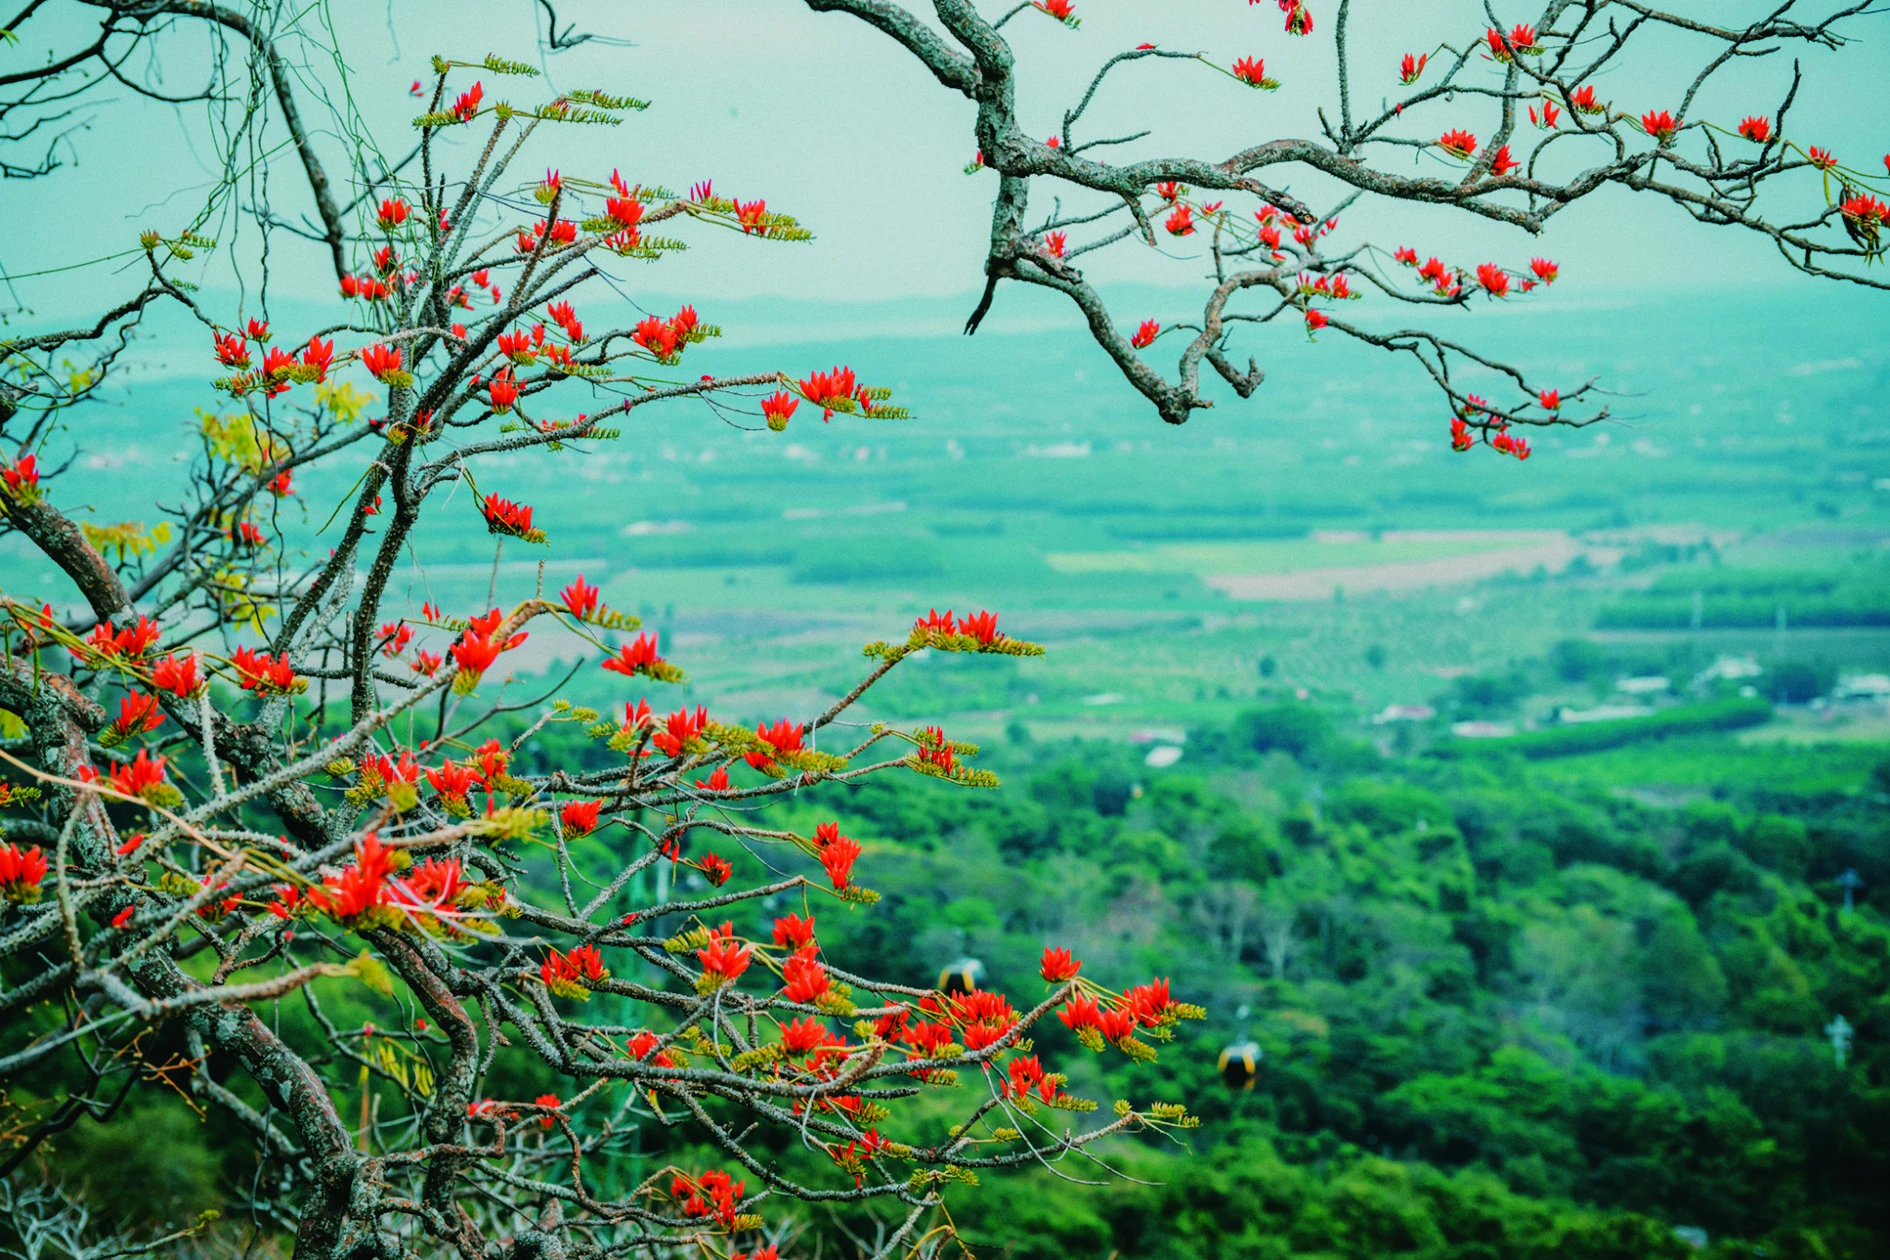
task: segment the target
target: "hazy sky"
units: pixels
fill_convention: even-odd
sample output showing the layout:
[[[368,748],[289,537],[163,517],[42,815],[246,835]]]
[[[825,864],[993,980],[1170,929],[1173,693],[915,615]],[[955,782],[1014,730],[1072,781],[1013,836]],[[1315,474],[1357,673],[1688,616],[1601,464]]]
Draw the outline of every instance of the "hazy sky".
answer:
[[[489,51],[546,66],[553,86],[631,93],[655,102],[620,128],[543,131],[520,176],[551,166],[600,178],[616,166],[629,178],[681,187],[698,178],[798,215],[818,234],[812,245],[770,246],[697,229],[692,252],[637,275],[654,291],[726,298],[764,294],[822,299],[963,294],[978,285],[994,175],[961,173],[973,149],[970,106],[932,81],[904,51],[850,17],[810,14],[798,0],[559,5],[559,17],[606,37],[553,57],[541,53],[542,11],[520,0],[375,4],[337,0],[309,11],[335,31],[352,100],[391,154],[403,152],[418,105],[406,92],[434,52],[475,59]],[[1092,111],[1091,137],[1155,126],[1156,137],[1119,153],[1187,152],[1214,158],[1269,136],[1317,134],[1317,108],[1332,108],[1331,0],[1311,0],[1318,29],[1307,40],[1284,36],[1276,6],[1232,0],[1079,0],[1080,31],[1027,11],[1005,28],[1018,50],[1023,115],[1046,137],[1102,58],[1142,41],[1207,53],[1218,64],[1258,55],[1285,85],[1278,93],[1251,92],[1198,64],[1142,62],[1121,72]],[[78,164],[46,180],[0,182],[0,268],[15,276],[131,248],[142,226],[176,228],[214,180],[212,132],[203,106],[154,106],[119,88],[71,143]],[[1731,232],[1698,227],[1666,205],[1613,192],[1558,219],[1545,239],[1435,210],[1363,205],[1347,215],[1340,243],[1410,244],[1464,261],[1548,254],[1565,265],[1567,299],[1663,286],[1740,283],[1789,275],[1769,247]],[[1853,23],[1861,40],[1839,54],[1811,50],[1790,134],[1879,174],[1890,139],[1890,13]],[[1396,90],[1398,56],[1477,36],[1485,24],[1481,4],[1362,0],[1352,16],[1355,108],[1362,112]],[[1745,111],[1772,113],[1791,68],[1784,55],[1739,65],[1692,112],[1730,126]],[[1097,277],[1192,285],[1202,273],[1199,250],[1175,241],[1159,253],[1131,243],[1085,261]],[[18,296],[44,313],[81,309],[137,279],[100,267],[14,283]],[[1698,64],[1686,45],[1669,40],[1645,69],[1600,80],[1603,96],[1638,109],[1678,104],[1670,66]],[[278,239],[270,279],[284,293],[328,294],[332,281],[308,247]],[[172,92],[200,81],[201,40],[178,36],[154,71]],[[1488,108],[1465,99],[1432,110],[1407,133],[1431,137],[1448,124],[1489,132]],[[279,150],[268,160],[277,204],[300,205],[293,155]],[[455,86],[483,77],[488,94],[529,103],[542,85],[460,71]],[[1721,22],[1762,7],[1739,0],[1699,0],[1691,9]],[[34,20],[9,57],[43,57],[49,28]],[[1329,204],[1330,189],[1302,174],[1292,187],[1315,205]],[[1808,172],[1796,192],[1814,213],[1822,194]],[[1497,4],[1506,23],[1534,16],[1533,6]],[[332,93],[342,79],[331,62],[314,76]],[[202,280],[225,283],[219,260],[205,260]],[[337,171],[343,137],[322,138]],[[1430,156],[1387,160],[1443,168]]]

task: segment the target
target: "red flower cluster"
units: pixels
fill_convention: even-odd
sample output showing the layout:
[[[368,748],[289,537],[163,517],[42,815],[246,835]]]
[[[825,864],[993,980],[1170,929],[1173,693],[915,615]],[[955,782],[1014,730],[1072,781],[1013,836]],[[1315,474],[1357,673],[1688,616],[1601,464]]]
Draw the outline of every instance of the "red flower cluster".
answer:
[[[599,587],[587,584],[580,573],[575,580],[560,592],[560,597],[566,610],[579,620],[587,619],[599,606]]]
[[[1489,445],[1494,449],[1513,456],[1519,460],[1527,460],[1532,452],[1526,439],[1512,435],[1505,430],[1498,433],[1489,440]]]
[[[396,347],[389,347],[379,343],[363,348],[360,352],[360,360],[364,368],[374,377],[384,383],[390,383],[390,375],[401,371],[403,362],[402,351]]]
[[[481,510],[486,521],[489,533],[522,538],[529,537],[533,532],[532,520],[533,510],[529,505],[520,505],[500,497],[496,494],[488,494],[484,499]]]
[[[540,972],[541,978],[547,987],[557,991],[561,988],[582,988],[585,982],[601,981],[609,974],[596,947],[592,945],[580,945],[572,948],[567,955],[554,949],[550,950],[547,958],[541,963]]]
[[[180,657],[174,654],[154,662],[152,668],[152,682],[154,687],[171,693],[181,698],[188,698],[198,687],[197,662],[195,656]]]
[[[861,846],[850,838],[841,834],[835,821],[818,824],[814,838],[819,859],[829,876],[836,890],[843,890],[849,885],[852,866],[862,851]]]
[[[710,1170],[693,1179],[679,1172],[672,1181],[671,1194],[681,1205],[684,1215],[691,1217],[713,1217],[727,1226],[733,1226],[746,1182],[733,1182],[726,1173],[719,1170]]]
[[[1046,981],[1054,984],[1068,981],[1075,978],[1080,971],[1082,965],[1080,961],[1074,959],[1067,948],[1057,947],[1045,947],[1040,967],[1040,973]]]
[[[115,659],[133,659],[143,656],[156,642],[159,637],[158,626],[147,617],[141,615],[137,622],[115,633],[110,619],[100,622],[87,637],[85,648],[73,652],[84,663],[94,657],[104,660]]]
[[[791,1002],[813,1004],[830,991],[831,982],[824,967],[815,956],[815,947],[810,944],[790,955],[783,964],[784,996]]]
[[[483,94],[482,82],[475,82],[471,89],[459,96],[449,112],[456,121],[463,123],[469,121],[478,113]]]
[[[707,947],[697,950],[697,956],[704,970],[705,978],[718,977],[713,983],[720,984],[732,983],[747,969],[752,958],[752,947],[745,945],[738,946],[733,942],[733,923],[725,923],[718,929],[711,929]]]
[[[649,351],[661,361],[670,361],[686,347],[695,332],[699,318],[693,306],[685,306],[667,322],[651,315],[639,321],[632,335],[632,340]]]
[[[678,757],[682,755],[685,745],[702,734],[707,727],[709,718],[706,707],[698,706],[692,714],[687,708],[680,709],[668,716],[664,729],[654,732],[651,742],[668,757]]]
[[[1442,134],[1437,141],[1438,146],[1454,156],[1461,158],[1467,158],[1475,152],[1478,146],[1477,136],[1465,129],[1452,129]]]
[[[15,844],[10,843],[0,846],[0,895],[14,902],[36,901],[40,894],[40,886],[49,868],[49,864],[38,845],[23,851]]]
[[[778,753],[793,753],[801,751],[803,747],[804,724],[793,723],[786,719],[781,719],[771,725],[759,723],[756,729],[757,738]],[[771,756],[759,751],[751,751],[744,756],[747,763],[756,769],[768,772],[778,770],[779,766]]]
[[[648,1030],[642,1030],[630,1037],[626,1042],[626,1050],[635,1060],[642,1061],[648,1059],[661,1040],[657,1034]],[[666,1050],[657,1054],[651,1062],[656,1066],[668,1068],[677,1067],[677,1062]]]
[[[603,800],[565,802],[560,811],[560,824],[565,838],[579,838],[589,835],[596,827]]]
[[[119,741],[154,729],[164,721],[165,716],[159,708],[156,696],[143,694],[134,691],[121,698],[118,715],[109,728]]]
[[[778,432],[784,430],[793,413],[797,409],[800,400],[781,390],[762,401],[762,412],[769,429]]]
[[[237,670],[239,685],[245,690],[251,690],[262,696],[287,694],[306,689],[306,681],[298,678],[286,657],[272,658],[269,653],[246,648],[237,648],[229,662]]]
[[[1237,79],[1254,87],[1262,87],[1268,83],[1264,71],[1264,60],[1248,57],[1242,57],[1233,63],[1231,72]]]
[[[774,919],[772,930],[774,945],[781,947],[791,946],[797,950],[812,944],[815,938],[815,918],[811,915],[803,919],[792,913]]]
[[[108,774],[107,781],[111,789],[122,796],[150,801],[166,787],[163,780],[167,759],[161,756],[152,759],[145,749],[140,749],[132,762],[113,765]],[[76,776],[83,781],[90,782],[98,778],[98,772],[90,767],[82,767]]]
[[[1671,141],[1677,132],[1679,125],[1670,111],[1663,110],[1659,111],[1649,110],[1643,114],[1640,121],[1645,132],[1659,143],[1663,145]]]
[[[640,674],[661,680],[673,667],[666,669],[667,663],[658,652],[658,642],[655,635],[646,632],[640,634],[632,643],[620,645],[618,657],[605,660],[602,664],[603,669],[630,677]]]

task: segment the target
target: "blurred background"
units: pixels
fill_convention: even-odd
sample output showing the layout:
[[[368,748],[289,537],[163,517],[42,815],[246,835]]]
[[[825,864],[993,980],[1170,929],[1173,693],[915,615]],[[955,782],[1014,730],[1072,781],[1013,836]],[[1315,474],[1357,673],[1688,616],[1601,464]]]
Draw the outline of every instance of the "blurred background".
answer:
[[[1006,786],[978,794],[921,781],[827,793],[779,811],[782,827],[839,816],[884,902],[822,923],[833,956],[914,983],[975,957],[993,986],[1033,994],[1041,947],[1066,944],[1100,977],[1172,976],[1177,997],[1209,1008],[1154,1067],[1090,1058],[1054,1027],[1039,1040],[1086,1096],[1167,1098],[1204,1117],[1185,1147],[1123,1143],[1105,1157],[1135,1181],[1090,1188],[1042,1171],[989,1181],[954,1212],[970,1243],[1001,1256],[1879,1256],[1890,1253],[1890,923],[1890,320],[1881,294],[1799,281],[1750,243],[1622,197],[1576,210],[1547,238],[1365,210],[1358,236],[1430,252],[1558,259],[1564,279],[1527,300],[1446,313],[1443,329],[1568,390],[1592,378],[1616,394],[1610,424],[1537,436],[1530,461],[1449,450],[1447,413],[1411,363],[1327,335],[1273,334],[1253,348],[1269,380],[1176,429],[1160,425],[1061,305],[1011,286],[980,335],[965,339],[993,176],[967,176],[969,113],[858,25],[782,2],[701,14],[632,2],[551,68],[554,84],[634,91],[657,105],[617,136],[572,140],[555,163],[769,199],[816,229],[804,247],[713,237],[581,311],[595,325],[689,301],[724,332],[686,371],[811,370],[845,362],[915,413],[903,422],[799,414],[783,434],[734,427],[705,410],[638,410],[617,444],[493,465],[480,487],[532,505],[551,547],[495,546],[465,493],[414,541],[406,597],[465,612],[586,577],[655,630],[691,681],[647,698],[747,721],[812,715],[858,679],[862,642],[899,636],[926,609],[995,610],[1005,631],[1046,644],[1044,659],[915,658],[869,695],[856,716],[978,739]],[[152,106],[145,145],[102,149],[78,133],[63,184],[5,187],[11,327],[43,327],[95,307],[113,266],[29,276],[129,247],[137,226],[165,219],[178,170],[215,168]],[[66,435],[60,506],[103,524],[149,516],[219,406],[202,329],[161,313]],[[76,1128],[51,1159],[101,1210],[157,1219],[214,1207],[255,1168],[233,1133],[157,1097],[109,1128]],[[442,34],[432,14],[337,10],[332,32],[363,125],[397,128]],[[1044,134],[1092,62],[1066,54],[1225,23],[1224,5],[1174,1],[1155,13],[1089,12],[1079,36],[1046,21],[1018,38],[1044,64]],[[265,306],[232,232],[201,276],[226,323],[259,312],[291,332],[332,318],[321,267],[275,259]],[[1881,41],[1811,81],[1797,108],[1809,141],[1862,149],[1884,112]],[[1096,263],[1122,320],[1186,318],[1200,264],[1174,254]],[[1323,83],[1316,40],[1284,45],[1266,5],[1221,52],[1266,53],[1286,84],[1258,125],[1293,128],[1293,77]],[[336,472],[280,504],[278,530],[313,557],[352,475]],[[506,695],[538,695],[581,661],[579,643],[534,631]],[[1233,143],[1255,121],[1201,108],[1198,79],[1158,80],[1112,107],[1181,106]],[[75,593],[11,537],[0,542],[0,588],[70,605]],[[1408,6],[1359,38],[1388,66],[1453,6]],[[822,1211],[795,1218],[805,1254],[845,1254],[876,1222]],[[532,48],[531,9],[466,7],[501,54]],[[564,694],[611,709],[647,694],[588,668]],[[134,1168],[161,1187],[149,1203],[113,1202],[111,1187]],[[53,191],[91,208],[79,226],[29,208]],[[610,757],[581,741],[540,747],[544,766]],[[505,1097],[556,1088],[520,1059]],[[689,1141],[652,1125],[648,1158]]]

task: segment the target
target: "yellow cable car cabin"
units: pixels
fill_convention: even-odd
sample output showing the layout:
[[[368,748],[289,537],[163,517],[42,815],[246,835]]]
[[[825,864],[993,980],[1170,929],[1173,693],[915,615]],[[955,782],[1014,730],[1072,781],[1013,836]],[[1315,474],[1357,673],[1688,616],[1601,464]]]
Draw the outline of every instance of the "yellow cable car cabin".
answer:
[[[1220,1053],[1218,1067],[1224,1085],[1229,1089],[1250,1090],[1254,1087],[1262,1054],[1258,1044],[1251,1042],[1230,1045]]]
[[[978,959],[966,957],[954,961],[941,971],[938,981],[938,989],[947,996],[962,995],[978,989],[985,976],[985,969]]]

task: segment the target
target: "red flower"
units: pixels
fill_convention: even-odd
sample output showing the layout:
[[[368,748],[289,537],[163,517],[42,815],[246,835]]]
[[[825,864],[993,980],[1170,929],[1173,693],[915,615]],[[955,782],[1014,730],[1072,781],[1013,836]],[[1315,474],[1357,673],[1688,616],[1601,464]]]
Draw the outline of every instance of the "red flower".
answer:
[[[1140,324],[1131,339],[1131,345],[1137,349],[1147,348],[1159,335],[1161,327],[1158,321],[1152,320],[1144,320]]]
[[[386,383],[388,374],[399,372],[402,367],[402,353],[400,349],[388,347],[383,344],[377,344],[363,348],[360,352],[360,362],[376,379]]]
[[[286,694],[305,689],[305,683],[296,676],[292,667],[286,658],[272,658],[268,652],[259,652],[246,648],[237,648],[231,657],[230,664],[237,670],[239,683],[242,689],[255,691],[259,696]]]
[[[973,637],[982,645],[988,646],[1004,638],[996,630],[997,615],[988,611],[982,611],[974,616],[959,618],[958,633]]]
[[[1007,1080],[1001,1083],[1000,1092],[1013,1098],[1026,1096],[1045,1080],[1045,1071],[1036,1055],[1014,1058],[1007,1064]]]
[[[1537,37],[1533,27],[1527,24],[1518,24],[1511,30],[1506,38],[1507,43],[1514,52],[1528,52],[1537,48]]]
[[[1488,294],[1493,297],[1504,297],[1508,294],[1511,278],[1503,269],[1493,262],[1488,262],[1477,266],[1476,273],[1478,280]]]
[[[861,846],[850,838],[840,834],[836,823],[826,823],[817,828],[816,840],[819,845],[819,858],[837,891],[848,887],[852,866],[862,851]]]
[[[1073,959],[1069,949],[1060,947],[1045,947],[1040,967],[1040,973],[1047,982],[1054,983],[1061,983],[1075,978],[1081,967],[1081,962]]]
[[[836,366],[831,372],[813,372],[809,377],[796,382],[801,394],[809,401],[830,410],[829,404],[833,401],[852,397],[857,387],[855,375],[851,369]]]
[[[1537,278],[1545,284],[1552,284],[1559,276],[1559,265],[1549,260],[1540,257],[1531,259],[1531,268]]]
[[[1767,143],[1771,134],[1771,125],[1767,118],[1760,116],[1747,116],[1738,124],[1737,131],[1743,137],[1755,143]]]
[[[726,883],[733,875],[732,865],[724,858],[717,854],[709,853],[704,855],[699,864],[704,876],[712,886],[719,887]]]
[[[541,1094],[535,1098],[533,1105],[554,1110],[561,1106],[561,1102],[556,1094]],[[551,1115],[540,1116],[539,1122],[542,1128],[549,1129],[554,1126],[555,1120]]]
[[[477,114],[483,94],[482,83],[476,82],[471,89],[457,98],[450,112],[457,121],[462,122],[468,121]]]
[[[131,904],[121,909],[111,920],[111,927],[118,930],[123,930],[127,926],[137,910],[137,905]]]
[[[701,734],[708,726],[708,715],[706,707],[698,706],[693,714],[685,708],[670,714],[666,720],[665,727],[652,736],[652,743],[668,757],[681,756],[688,742]]]
[[[712,931],[708,946],[696,952],[706,974],[720,976],[725,983],[735,981],[747,968],[752,958],[752,947],[744,945],[737,947],[732,940],[732,925],[725,925],[722,931]]]
[[[1491,158],[1490,173],[1494,176],[1500,178],[1505,176],[1510,171],[1518,168],[1520,163],[1511,158],[1509,147],[1506,143],[1498,149]]]
[[[1095,999],[1085,996],[1073,996],[1068,1003],[1057,1012],[1059,1020],[1073,1031],[1086,1027],[1098,1027],[1101,1016],[1101,1011]]]
[[[249,368],[251,361],[247,346],[242,337],[234,333],[215,337],[215,352],[220,365],[241,369]]]
[[[605,206],[607,216],[623,228],[633,228],[640,222],[645,208],[639,200],[632,196],[607,199]]]
[[[397,623],[382,623],[377,632],[377,636],[381,643],[381,652],[385,658],[394,659],[398,657],[413,637],[413,630],[403,622]]]
[[[1327,326],[1329,320],[1319,310],[1309,308],[1305,314],[1305,322],[1309,330],[1314,332]]]
[[[1519,460],[1527,460],[1532,452],[1526,439],[1514,437],[1506,431],[1498,433],[1489,443],[1492,448],[1512,455]]]
[[[815,917],[811,915],[805,918],[789,913],[774,920],[772,931],[774,944],[781,947],[791,946],[798,950],[812,944],[815,938]]]
[[[1486,33],[1486,43],[1488,50],[1488,56],[1500,62],[1507,62],[1511,60],[1511,49],[1503,34],[1495,28],[1487,28]]]
[[[1181,193],[1181,186],[1178,181],[1171,180],[1160,182],[1156,185],[1156,191],[1159,196],[1170,203],[1176,202]]]
[[[794,953],[783,963],[784,996],[791,1002],[812,1004],[831,989],[831,982],[823,966],[813,955],[812,949]]]
[[[112,789],[124,796],[145,799],[156,789],[162,786],[167,759],[163,757],[151,758],[146,750],[140,749],[131,763],[115,765],[109,773],[109,783]]]
[[[31,491],[37,488],[39,481],[36,455],[29,454],[21,456],[14,464],[0,466],[0,478],[4,478],[6,485],[17,494]]]
[[[1264,72],[1264,60],[1247,57],[1243,57],[1233,63],[1232,72],[1237,79],[1254,87],[1261,87],[1267,82]]]
[[[154,662],[152,669],[152,686],[186,699],[196,688],[198,684],[196,657],[192,656],[180,657],[174,654]]]
[[[493,411],[502,414],[509,412],[518,399],[520,392],[509,366],[495,374],[488,385],[488,390],[490,405]]]
[[[23,851],[15,844],[9,843],[0,847],[0,894],[13,901],[29,901],[38,899],[41,882],[49,869],[49,864],[38,845]]]
[[[1451,424],[1451,441],[1453,450],[1461,452],[1470,449],[1475,443],[1476,439],[1462,417],[1453,417]]]
[[[777,753],[790,753],[802,751],[805,725],[782,719],[771,725],[759,723],[756,729],[757,738]],[[745,760],[755,769],[766,770],[776,768],[774,759],[765,753],[755,751],[745,754]]]
[[[1588,114],[1600,113],[1606,108],[1597,101],[1594,87],[1590,84],[1580,88],[1568,98],[1570,106],[1581,113]]]
[[[1669,142],[1675,135],[1679,125],[1670,112],[1665,110],[1657,111],[1649,110],[1643,114],[1640,121],[1646,133],[1662,144]]]
[[[528,505],[519,505],[493,494],[488,494],[482,504],[482,511],[490,533],[529,539],[533,533],[532,521],[533,509]]]
[[[568,801],[561,807],[560,822],[564,835],[568,838],[579,838],[590,834],[596,827],[603,800],[590,801]]]
[[[1414,83],[1421,75],[1428,60],[1428,54],[1414,56],[1408,53],[1403,56],[1400,69],[1401,81],[1407,85]]]
[[[1829,170],[1837,164],[1836,160],[1830,151],[1816,146],[1811,146],[1808,151],[1808,157],[1811,164],[1821,170]]]
[[[452,799],[457,798],[463,799],[479,781],[479,775],[468,766],[455,764],[449,760],[438,769],[429,769],[425,771],[426,778],[442,798]]]
[[[1405,246],[1397,249],[1394,253],[1395,260],[1401,264],[1413,267],[1417,266],[1417,254],[1411,247]]]
[[[583,575],[579,574],[575,580],[560,592],[560,596],[567,611],[580,620],[587,618],[599,607],[599,587],[585,583]]]
[[[676,332],[668,323],[654,316],[649,316],[640,321],[632,334],[632,340],[651,352],[660,360],[666,360],[674,355],[677,345]]]
[[[461,676],[470,678],[472,685],[476,685],[479,678],[496,660],[499,654],[523,639],[524,635],[515,635],[510,642],[496,644],[489,636],[476,634],[470,628],[449,651]]]
[[[770,429],[778,432],[785,429],[793,413],[799,404],[799,400],[781,390],[762,401],[762,412]]]
[[[1164,226],[1171,235],[1182,236],[1193,234],[1194,228],[1191,207],[1184,203],[1177,203],[1165,221]]]
[[[1310,34],[1313,28],[1313,19],[1301,0],[1278,0],[1279,7],[1286,15],[1284,29],[1286,33],[1301,36]]]
[[[717,766],[706,781],[697,780],[695,786],[700,790],[717,792],[729,790],[731,785],[725,767]]]
[[[568,954],[561,954],[555,949],[550,950],[546,959],[541,963],[540,976],[544,983],[555,992],[562,990],[565,996],[583,988],[585,982],[595,982],[606,978],[609,974],[596,947],[592,945],[581,945],[572,948]]]
[[[1868,227],[1875,227],[1890,219],[1890,206],[1883,201],[1867,194],[1858,193],[1840,203],[1839,212],[1845,217]]]
[[[1539,392],[1539,402],[1544,409],[1553,411],[1559,410],[1560,404],[1559,390],[1545,389]]]
[[[1073,5],[1071,0],[1032,0],[1033,7],[1069,25],[1075,26],[1077,22],[1073,14]]]
[[[1553,102],[1545,100],[1542,104],[1539,118],[1536,106],[1529,106],[1528,113],[1531,123],[1543,129],[1553,129],[1557,126],[1560,110]]]
[[[156,696],[142,694],[134,691],[121,698],[118,717],[109,728],[121,739],[154,729],[163,722],[165,716],[159,708]]]
[[[381,200],[377,221],[380,228],[385,231],[389,231],[405,223],[410,214],[411,207],[404,199],[395,198]]]
[[[1059,230],[1046,235],[1043,242],[1045,249],[1054,257],[1060,259],[1064,257],[1067,246],[1067,234]]]
[[[1436,143],[1447,152],[1459,158],[1467,158],[1476,151],[1478,144],[1476,136],[1467,130],[1455,129],[1445,132]]]
[[[639,634],[633,643],[619,645],[619,656],[603,661],[602,666],[606,671],[615,672],[628,676],[642,674],[659,679],[663,677],[667,663],[658,653],[658,642],[655,635],[646,632]]]

